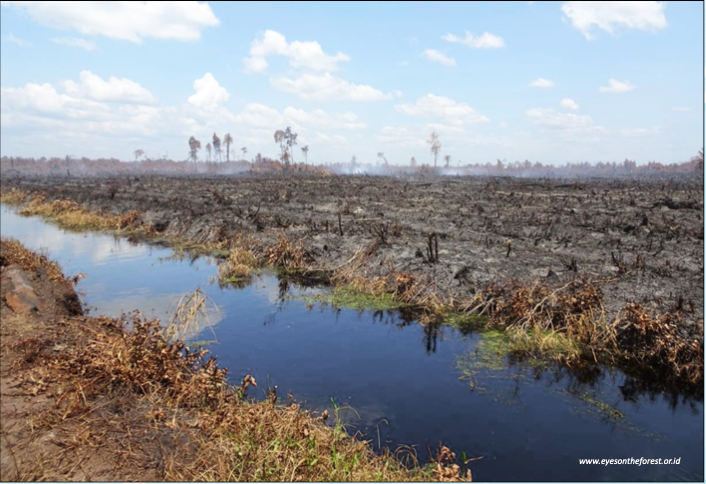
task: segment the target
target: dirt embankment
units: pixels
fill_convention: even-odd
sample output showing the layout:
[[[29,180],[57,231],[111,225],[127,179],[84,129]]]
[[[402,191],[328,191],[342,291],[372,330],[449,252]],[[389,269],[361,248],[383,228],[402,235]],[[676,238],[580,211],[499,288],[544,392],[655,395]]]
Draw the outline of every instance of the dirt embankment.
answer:
[[[703,342],[703,207],[703,180],[687,177],[676,180],[599,180],[566,182],[542,179],[425,177],[421,178],[347,177],[254,178],[157,177],[12,179],[2,182],[5,194],[13,187],[25,193],[39,192],[49,201],[71,200],[92,211],[120,218],[131,213],[129,223],[154,238],[231,250],[234,244],[252,251],[262,260],[291,269],[332,278],[337,285],[355,283],[363,291],[384,291],[413,304],[496,314],[496,320],[526,328],[528,323],[541,324],[543,329],[563,330],[567,320],[585,314],[607,328],[598,335],[590,334],[584,319],[573,336],[591,347],[590,354],[611,345],[643,365],[694,358]],[[633,358],[636,347],[649,345],[665,331],[685,344],[684,354],[678,357],[669,350]]]
[[[315,417],[292,403],[285,406],[278,403],[275,388],[268,401],[253,403],[246,401],[246,390],[257,383],[249,376],[237,388],[226,384],[226,371],[205,357],[205,351],[190,351],[180,341],[168,342],[158,321],[147,321],[137,315],[125,322],[103,317],[83,317],[78,297],[55,263],[11,240],[2,240],[0,247],[1,287],[0,404],[0,469],[3,481],[47,480],[136,481],[190,480],[287,481],[351,480],[355,481],[460,480],[461,472],[449,450],[443,447],[430,467],[409,469],[389,455],[376,456],[366,443],[350,438],[340,425],[326,425],[338,415]]]

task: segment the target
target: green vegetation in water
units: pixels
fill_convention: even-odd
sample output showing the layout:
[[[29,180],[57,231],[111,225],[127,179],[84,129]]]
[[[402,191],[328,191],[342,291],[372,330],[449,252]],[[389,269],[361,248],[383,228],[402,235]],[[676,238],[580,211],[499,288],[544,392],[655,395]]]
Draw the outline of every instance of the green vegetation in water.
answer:
[[[329,301],[334,307],[345,307],[357,310],[391,310],[398,309],[406,305],[395,300],[392,294],[385,293],[380,295],[363,294],[347,286],[335,289]]]
[[[500,329],[486,329],[479,331],[479,339],[474,354],[469,355],[461,358],[458,365],[466,377],[473,377],[477,375],[479,370],[495,371],[496,372],[504,370],[508,367],[506,358],[513,356],[519,359],[523,364],[536,368],[547,366],[551,360],[557,361],[577,355],[580,350],[578,344],[561,334],[554,331],[546,331],[530,330],[526,332]]]
[[[187,346],[191,348],[200,348],[204,346],[208,346],[218,344],[217,340],[199,340],[195,341],[191,341],[187,343]]]
[[[333,293],[327,293],[304,296],[291,296],[292,299],[302,300],[311,308],[316,303],[324,305],[330,305],[337,308],[347,308],[359,311],[368,310],[379,311],[400,309],[409,305],[396,301],[392,295],[387,293],[380,295],[374,295],[361,293],[347,286],[343,287],[334,289]]]
[[[604,402],[595,399],[586,393],[584,393],[577,396],[582,400],[590,404],[597,408],[601,413],[612,419],[624,419],[625,417],[623,413],[622,413],[612,406]]]
[[[475,331],[484,329],[490,317],[476,315],[453,310],[449,310],[444,312],[441,319],[441,323],[458,329],[464,333],[469,333]]]
[[[582,347],[577,341],[573,340],[561,333],[551,330],[545,330],[532,329],[525,331],[511,331],[509,351],[519,357],[537,360],[566,361],[579,359],[582,353]]]
[[[456,362],[457,368],[461,371],[461,375],[460,379],[468,381],[471,388],[472,389],[484,392],[487,390],[481,385],[481,379],[501,378],[507,378],[499,373],[507,368],[506,360],[510,347],[510,339],[506,331],[493,329],[483,331],[479,332],[479,339],[476,345],[475,352],[468,355],[464,355],[459,357]]]
[[[182,253],[186,252],[191,254],[206,255],[218,258],[223,258],[229,256],[229,251],[226,249],[215,249],[206,244],[179,244],[174,246],[175,254]]]

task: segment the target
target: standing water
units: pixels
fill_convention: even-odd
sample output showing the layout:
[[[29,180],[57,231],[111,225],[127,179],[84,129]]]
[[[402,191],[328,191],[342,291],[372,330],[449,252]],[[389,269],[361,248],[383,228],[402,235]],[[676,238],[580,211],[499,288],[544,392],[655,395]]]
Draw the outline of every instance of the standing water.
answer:
[[[104,234],[67,232],[36,217],[22,217],[3,206],[0,227],[1,236],[17,238],[29,248],[46,250],[49,256],[60,263],[66,275],[87,274],[76,286],[91,314],[115,316],[138,309],[146,316],[167,320],[180,296],[200,288],[218,308],[209,317],[210,325],[190,340],[211,341],[206,345],[235,380],[250,372],[260,384],[261,398],[269,381],[283,398],[289,393],[307,409],[331,410],[332,402],[352,409],[343,412],[352,432],[361,431],[377,450],[382,446],[393,450],[402,444],[414,447],[422,464],[427,458],[427,448],[437,449],[440,442],[468,458],[483,457],[470,464],[475,479],[485,481],[704,481],[704,400],[683,395],[640,391],[641,385],[617,371],[604,370],[581,376],[540,365],[513,364],[493,351],[493,339],[487,335],[465,334],[451,328],[428,329],[394,311],[383,312],[342,310],[311,303],[311,296],[326,289],[294,287],[265,272],[244,288],[220,287],[216,280],[216,261],[207,257],[188,259],[172,257],[173,251]],[[579,459],[632,459],[681,458],[678,465],[581,465]]]

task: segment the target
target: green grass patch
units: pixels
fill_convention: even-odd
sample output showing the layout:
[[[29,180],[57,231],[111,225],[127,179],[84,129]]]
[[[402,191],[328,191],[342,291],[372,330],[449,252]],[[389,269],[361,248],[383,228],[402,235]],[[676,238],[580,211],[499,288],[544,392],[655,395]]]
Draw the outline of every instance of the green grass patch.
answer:
[[[625,417],[623,413],[618,410],[614,407],[604,402],[595,399],[586,393],[584,393],[577,396],[585,402],[588,403],[596,408],[603,414],[608,417],[612,419],[624,419]]]
[[[480,316],[453,310],[447,310],[442,317],[441,322],[446,325],[454,327],[465,333],[469,333],[475,331],[483,330],[490,318],[486,316]]]
[[[380,295],[365,294],[358,292],[347,286],[343,286],[334,290],[333,294],[329,295],[329,302],[335,307],[343,307],[358,310],[391,310],[398,309],[405,306],[405,304],[395,300],[392,294],[385,293]]]
[[[314,304],[329,305],[338,308],[345,308],[360,311],[369,310],[376,311],[393,310],[408,307],[408,305],[395,300],[392,294],[387,293],[380,295],[365,294],[354,290],[348,286],[334,289],[332,293],[325,293],[313,295],[297,296],[290,296],[291,299],[304,301],[308,307],[313,307]]]

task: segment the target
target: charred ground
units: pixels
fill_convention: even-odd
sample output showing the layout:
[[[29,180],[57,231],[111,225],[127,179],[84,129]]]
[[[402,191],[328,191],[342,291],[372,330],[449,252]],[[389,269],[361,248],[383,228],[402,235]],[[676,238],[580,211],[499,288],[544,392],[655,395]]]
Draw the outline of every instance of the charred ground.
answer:
[[[434,302],[459,310],[475,309],[521,325],[534,324],[540,315],[555,329],[569,316],[600,311],[605,324],[613,324],[612,344],[639,346],[653,345],[657,333],[666,331],[689,347],[687,359],[699,359],[703,369],[703,180],[692,175],[663,179],[618,179],[570,180],[462,177],[423,177],[401,178],[360,176],[246,177],[120,177],[102,178],[18,178],[2,180],[3,193],[41,194],[47,202],[69,199],[94,212],[121,217],[133,213],[129,223],[150,237],[205,248],[232,248],[233,240],[270,263],[297,273],[347,283],[366,280],[407,302],[424,306]],[[666,352],[659,358],[678,360],[686,357]],[[557,307],[545,308],[548,299]],[[638,359],[647,364],[652,356]]]

